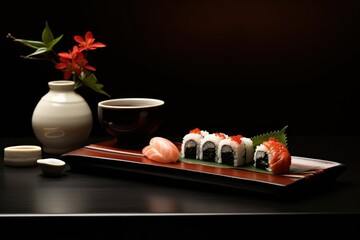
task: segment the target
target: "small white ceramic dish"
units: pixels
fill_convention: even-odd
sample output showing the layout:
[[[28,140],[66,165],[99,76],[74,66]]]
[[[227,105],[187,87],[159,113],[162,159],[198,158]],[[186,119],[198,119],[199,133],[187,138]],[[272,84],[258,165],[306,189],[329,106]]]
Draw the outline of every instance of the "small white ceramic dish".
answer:
[[[21,167],[36,166],[36,160],[42,157],[42,149],[40,146],[32,145],[18,145],[16,146],[11,146],[4,148],[4,164],[8,166]]]
[[[44,176],[48,176],[53,177],[61,176],[64,172],[65,171],[66,163],[63,161],[59,159],[53,158],[46,158],[42,159],[38,159],[37,162],[37,163],[39,167],[42,171]]]

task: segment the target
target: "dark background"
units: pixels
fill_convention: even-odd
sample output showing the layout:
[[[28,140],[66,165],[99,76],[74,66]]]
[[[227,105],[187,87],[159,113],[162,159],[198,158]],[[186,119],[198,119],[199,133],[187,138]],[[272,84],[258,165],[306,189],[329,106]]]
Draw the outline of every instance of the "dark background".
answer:
[[[167,115],[159,134],[166,136],[181,136],[196,126],[210,132],[221,131],[230,134],[240,134],[251,136],[289,126],[286,132],[290,135],[355,135],[359,134],[358,100],[359,91],[356,86],[359,79],[360,49],[360,1],[305,1],[182,0],[70,1],[51,2],[11,1],[2,3],[0,16],[1,88],[1,136],[32,136],[31,119],[33,110],[40,99],[48,90],[47,81],[62,79],[62,74],[47,63],[20,59],[20,55],[27,55],[30,50],[6,38],[8,32],[18,38],[39,40],[47,20],[55,36],[65,35],[55,49],[59,52],[66,51],[74,45],[73,35],[84,35],[87,30],[92,31],[96,40],[105,43],[108,47],[92,52],[89,56],[90,63],[97,68],[96,76],[113,98],[120,97],[152,97],[165,99],[167,108]],[[87,100],[94,113],[94,124],[93,135],[106,135],[99,126],[96,117],[97,102],[107,97],[82,88],[79,93]]]

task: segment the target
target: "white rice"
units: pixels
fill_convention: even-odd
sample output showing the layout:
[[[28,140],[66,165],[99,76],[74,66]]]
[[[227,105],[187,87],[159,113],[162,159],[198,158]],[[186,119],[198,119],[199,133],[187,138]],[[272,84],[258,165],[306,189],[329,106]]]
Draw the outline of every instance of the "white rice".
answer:
[[[270,150],[263,144],[261,144],[256,147],[253,159],[254,161],[254,165],[256,168],[257,155],[259,154],[260,158],[266,157],[264,156],[267,155],[269,160],[270,160],[272,156]],[[270,167],[265,169],[268,171],[271,171]]]
[[[253,142],[250,138],[242,137],[244,138],[241,138],[242,141],[245,145],[245,163],[249,163],[253,162],[254,155],[254,151]]]
[[[215,147],[215,154],[218,150],[218,146],[220,142],[223,138],[222,138],[214,133],[204,136],[200,141],[199,158],[201,161],[203,158],[203,151],[205,150],[207,150],[203,147],[206,142],[210,142],[214,143]],[[216,159],[218,158],[217,154],[216,154],[215,161],[215,162],[219,161]],[[229,136],[225,135],[225,139],[226,138]]]
[[[209,134],[207,131],[202,130],[201,129],[200,134],[196,133],[189,133],[184,136],[182,141],[181,152],[181,157],[185,158],[185,145],[187,141],[192,140],[196,142],[196,159],[199,159],[200,141],[203,137]]]
[[[222,140],[219,143],[217,153],[217,161],[218,163],[222,163],[222,161],[221,150],[223,146],[227,145],[231,147],[233,151],[234,155],[234,161],[233,166],[241,166],[245,164],[245,155],[246,151],[244,141],[241,141],[240,145],[238,142],[231,140],[231,138],[227,138]]]

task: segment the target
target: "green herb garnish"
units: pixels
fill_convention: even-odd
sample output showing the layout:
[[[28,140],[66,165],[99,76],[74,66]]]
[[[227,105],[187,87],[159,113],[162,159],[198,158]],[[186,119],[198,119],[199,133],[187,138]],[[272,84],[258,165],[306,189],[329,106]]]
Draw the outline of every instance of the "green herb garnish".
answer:
[[[285,129],[286,130],[288,126],[286,126],[282,129],[277,131],[273,131],[268,133],[258,135],[251,138],[251,139],[253,142],[253,144],[254,148],[259,145],[263,143],[265,141],[269,140],[270,136],[274,138],[283,144],[287,147],[287,137],[285,133]]]

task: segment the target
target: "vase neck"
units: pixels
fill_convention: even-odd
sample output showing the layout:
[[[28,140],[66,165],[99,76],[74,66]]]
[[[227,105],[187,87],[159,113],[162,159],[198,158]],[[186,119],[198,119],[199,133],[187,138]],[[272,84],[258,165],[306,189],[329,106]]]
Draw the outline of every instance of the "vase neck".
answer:
[[[75,82],[70,80],[57,80],[55,81],[51,81],[48,83],[50,90],[61,91],[72,91],[74,90]]]

